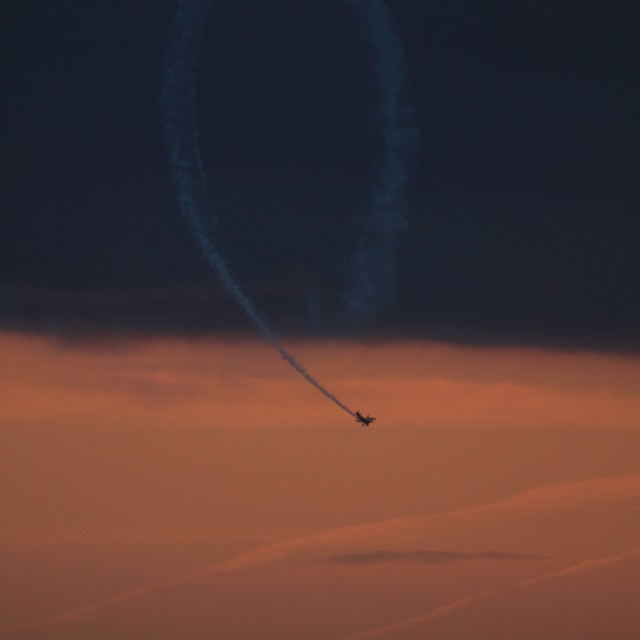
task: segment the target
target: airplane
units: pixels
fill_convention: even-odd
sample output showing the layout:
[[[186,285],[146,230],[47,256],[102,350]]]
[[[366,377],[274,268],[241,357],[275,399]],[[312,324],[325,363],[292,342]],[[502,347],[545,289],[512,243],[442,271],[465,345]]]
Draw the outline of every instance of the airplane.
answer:
[[[362,426],[366,426],[368,427],[372,422],[376,420],[376,418],[368,415],[366,417],[362,415],[359,411],[356,411],[356,422],[358,422],[362,424]]]

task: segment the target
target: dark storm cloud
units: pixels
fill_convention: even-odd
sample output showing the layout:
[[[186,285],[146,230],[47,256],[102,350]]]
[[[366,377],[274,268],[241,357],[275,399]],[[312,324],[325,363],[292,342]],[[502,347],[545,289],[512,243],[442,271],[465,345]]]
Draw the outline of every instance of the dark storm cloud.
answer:
[[[376,550],[369,552],[331,556],[325,560],[326,563],[344,566],[353,566],[386,563],[433,564],[447,564],[474,561],[526,561],[547,559],[547,556],[489,551],[474,553],[464,553],[429,550],[400,551],[384,550]]]
[[[396,298],[350,335],[370,339],[425,337],[472,343],[525,344],[640,351],[640,254],[637,250],[640,183],[637,179],[640,101],[637,2],[591,3],[549,2],[504,7],[504,3],[424,3],[390,0],[388,6],[405,53],[406,88],[422,138],[407,191],[407,228],[396,249]],[[164,50],[174,2],[52,3],[35,1],[7,4],[2,10],[3,77],[0,266],[0,326],[58,333],[117,332],[193,334],[227,332],[252,334],[254,329],[226,297],[199,254],[180,213],[164,151],[158,105]],[[342,296],[352,254],[360,238],[384,154],[370,105],[375,89],[370,49],[359,40],[351,15],[342,2],[302,3],[291,0],[218,1],[205,31],[197,86],[201,158],[217,213],[220,250],[242,286],[278,334],[344,335]]]

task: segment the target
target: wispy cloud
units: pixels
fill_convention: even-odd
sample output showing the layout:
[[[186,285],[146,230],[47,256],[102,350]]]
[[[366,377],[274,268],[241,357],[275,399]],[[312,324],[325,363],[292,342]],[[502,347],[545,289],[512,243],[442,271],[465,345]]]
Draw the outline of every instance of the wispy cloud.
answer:
[[[542,486],[493,502],[427,516],[397,518],[371,523],[330,529],[304,537],[272,544],[236,556],[220,566],[223,571],[233,571],[277,561],[300,552],[336,545],[376,546],[395,543],[406,538],[419,536],[423,531],[433,531],[434,527],[441,525],[449,527],[505,515],[516,515],[560,512],[564,510],[586,506],[636,498],[640,496],[640,473],[604,477],[591,480],[557,483]]]
[[[587,560],[549,573],[502,587],[498,587],[474,594],[429,611],[424,614],[348,636],[343,640],[368,640],[414,627],[451,614],[475,602],[515,589],[522,589],[538,584],[589,571],[604,568],[622,562],[640,554],[640,547],[636,547],[628,551],[620,554]]]
[[[392,543],[418,535],[441,524],[456,527],[501,516],[516,516],[560,512],[588,505],[603,504],[640,497],[640,472],[632,474],[606,477],[591,480],[552,484],[523,492],[499,501],[429,516],[400,518],[373,523],[328,529],[317,533],[260,547],[237,555],[226,561],[185,573],[157,584],[139,587],[100,601],[75,608],[43,619],[14,624],[0,629],[0,634],[45,627],[88,618],[114,606],[159,592],[184,586],[204,577],[231,574],[258,566],[280,561],[286,558],[333,547],[364,546],[370,548],[381,541]],[[427,621],[450,613],[474,601],[514,587],[523,587],[554,578],[613,564],[640,553],[640,546],[625,554],[580,562],[564,569],[525,580],[509,587],[502,587],[473,595],[407,621],[352,636],[351,640],[370,638]],[[381,552],[355,552],[351,557],[365,557],[369,553]],[[399,559],[403,552],[394,552],[400,554],[395,561],[409,561]]]
[[[392,550],[375,550],[364,553],[357,553],[331,556],[325,559],[325,563],[346,566],[351,566],[387,563],[434,564],[450,564],[462,562],[485,561],[521,561],[546,559],[548,556],[529,554],[512,553],[496,551],[486,551],[471,553],[431,550],[396,551]]]

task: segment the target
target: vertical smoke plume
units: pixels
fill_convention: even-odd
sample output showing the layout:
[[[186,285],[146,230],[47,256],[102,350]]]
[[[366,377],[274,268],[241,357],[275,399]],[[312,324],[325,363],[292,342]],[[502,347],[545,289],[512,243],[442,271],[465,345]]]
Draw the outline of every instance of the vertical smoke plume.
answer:
[[[349,281],[343,300],[349,319],[353,323],[367,318],[373,309],[390,301],[394,293],[396,276],[395,256],[400,236],[407,226],[404,190],[409,179],[409,157],[418,140],[419,132],[412,122],[412,110],[404,96],[406,76],[403,45],[393,29],[390,13],[383,0],[342,0],[353,9],[361,35],[372,51],[379,106],[377,110],[377,128],[383,145],[383,158],[377,181],[374,187],[372,209],[363,232],[359,238],[350,262]]]
[[[310,383],[347,413],[355,415],[351,410],[315,380],[293,356],[285,350],[253,305],[237,284],[210,236],[215,230],[217,223],[207,190],[205,176],[199,149],[196,110],[196,86],[197,66],[203,35],[205,19],[212,0],[178,0],[176,14],[170,29],[166,51],[160,104],[166,143],[181,210],[203,255],[233,299],[280,354],[282,358]]]

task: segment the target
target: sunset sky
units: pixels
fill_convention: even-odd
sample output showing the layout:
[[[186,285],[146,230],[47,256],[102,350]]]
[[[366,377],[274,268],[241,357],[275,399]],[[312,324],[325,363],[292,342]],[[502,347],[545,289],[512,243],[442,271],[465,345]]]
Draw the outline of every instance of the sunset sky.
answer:
[[[544,2],[505,8],[501,2],[217,0],[181,0],[183,23],[173,1],[57,4],[37,0],[3,6],[2,232],[0,236],[0,638],[17,639],[418,639],[636,639],[640,633],[640,274],[637,161],[640,101],[637,3]],[[286,363],[279,346],[347,408],[345,412]],[[365,429],[349,413],[359,410],[378,419]]]
[[[96,345],[56,343],[48,339],[5,333],[0,339],[0,426],[2,430],[2,635],[21,638],[214,636],[236,638],[416,637],[479,637],[565,637],[567,628],[583,637],[635,637],[638,627],[640,572],[640,368],[636,358],[586,353],[563,354],[536,349],[472,348],[408,342],[365,347],[346,343],[292,343],[295,351],[338,396],[378,415],[379,422],[365,430],[290,371],[263,342],[161,339]]]

